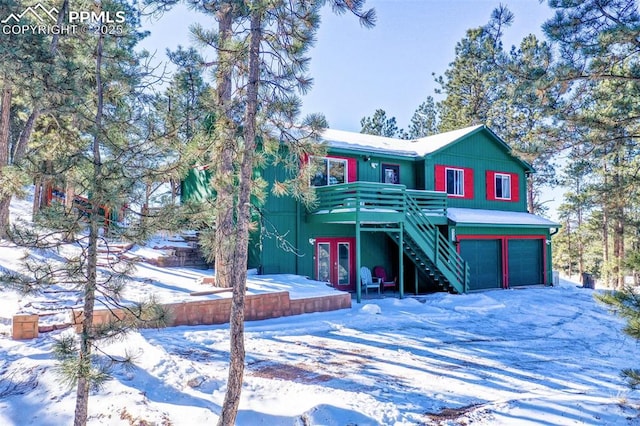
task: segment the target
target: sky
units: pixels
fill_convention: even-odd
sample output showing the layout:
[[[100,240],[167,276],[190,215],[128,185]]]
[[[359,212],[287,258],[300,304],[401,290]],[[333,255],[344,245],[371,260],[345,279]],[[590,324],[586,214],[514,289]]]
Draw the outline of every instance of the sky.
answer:
[[[622,368],[637,368],[640,357],[639,343],[622,332],[623,322],[593,298],[604,289],[587,289],[565,279],[556,287],[533,287],[456,295],[443,292],[401,299],[388,290],[383,299],[374,294],[346,309],[245,323],[246,363],[237,426],[296,426],[305,425],[346,426],[472,425],[476,426],[609,425],[631,426],[640,424],[640,391],[627,388],[619,373]],[[225,395],[229,354],[229,327],[217,325],[140,330],[100,348],[113,356],[134,355],[134,368],[112,370],[113,378],[90,396],[88,426],[125,426],[135,424],[186,426],[215,424]],[[72,328],[41,334],[37,339],[18,341],[9,338],[13,313],[43,314],[41,323],[50,325],[68,323],[69,307],[81,308],[81,295],[60,284],[44,293],[25,295],[4,289],[0,301],[0,424],[4,426],[59,426],[73,423],[75,392],[57,375],[53,347],[56,338],[73,333]],[[183,268],[160,268],[141,262],[121,301],[144,300],[151,293],[162,303],[229,297],[229,293],[191,297],[190,292],[212,289],[196,280],[213,272]],[[289,290],[291,299],[324,296],[338,292],[323,283],[292,275],[249,276],[249,294]],[[0,241],[0,268],[19,271],[25,250]],[[12,200],[11,218],[30,218],[30,200]],[[132,249],[135,254],[149,259],[159,252],[148,247]],[[54,261],[60,257],[37,251],[33,256]],[[69,256],[80,249],[69,244],[60,251]]]
[[[377,108],[385,109],[388,116],[395,116],[399,127],[406,128],[415,109],[430,95],[434,96],[435,85],[433,74],[442,75],[454,58],[456,43],[464,37],[467,29],[479,27],[487,23],[492,11],[502,3],[498,0],[368,0],[366,6],[376,8],[377,24],[371,29],[362,28],[355,17],[347,14],[338,16],[332,13],[330,7],[325,7],[315,46],[311,51],[310,75],[314,78],[314,87],[303,99],[304,114],[320,112],[324,114],[331,128],[350,131],[360,131],[360,118],[372,115]],[[188,25],[195,20],[206,25],[212,25],[196,13],[190,12],[182,5],[157,19],[142,21],[151,34],[143,43],[144,48],[158,52],[158,58],[163,57],[166,48],[174,49],[179,45],[188,46],[191,42],[188,33]],[[518,44],[530,32],[542,37],[541,24],[552,15],[552,10],[537,0],[502,0],[515,16],[514,24],[504,32],[505,47]]]

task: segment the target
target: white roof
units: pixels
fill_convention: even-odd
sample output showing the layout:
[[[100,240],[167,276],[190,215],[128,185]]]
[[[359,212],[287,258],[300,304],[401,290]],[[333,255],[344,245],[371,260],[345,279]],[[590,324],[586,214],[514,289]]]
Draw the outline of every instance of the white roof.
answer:
[[[546,218],[525,212],[517,212],[493,210],[462,208],[447,208],[447,215],[449,219],[457,223],[497,225],[522,225],[548,227],[559,227],[560,225]]]
[[[364,151],[379,152],[383,153],[407,156],[422,156],[435,151],[451,143],[469,133],[483,126],[478,125],[418,139],[408,140],[378,136],[360,133],[331,129],[325,129],[322,133],[322,138],[332,147],[340,148],[359,149]]]
[[[477,125],[442,133],[417,139],[413,143],[420,155],[425,155],[436,151],[441,148],[482,127],[484,125]]]

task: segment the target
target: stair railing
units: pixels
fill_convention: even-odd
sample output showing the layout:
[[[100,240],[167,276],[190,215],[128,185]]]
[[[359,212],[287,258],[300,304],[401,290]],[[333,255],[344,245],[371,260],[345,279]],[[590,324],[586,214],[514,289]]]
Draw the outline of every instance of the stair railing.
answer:
[[[439,229],[429,219],[430,210],[426,210],[421,207],[411,195],[407,193],[405,197],[406,212],[405,217],[407,231],[411,232],[411,236],[426,254],[434,257],[431,260],[438,269],[449,281],[451,286],[455,288],[459,293],[466,293],[468,286],[468,266],[464,260],[460,257],[452,243],[440,233]]]

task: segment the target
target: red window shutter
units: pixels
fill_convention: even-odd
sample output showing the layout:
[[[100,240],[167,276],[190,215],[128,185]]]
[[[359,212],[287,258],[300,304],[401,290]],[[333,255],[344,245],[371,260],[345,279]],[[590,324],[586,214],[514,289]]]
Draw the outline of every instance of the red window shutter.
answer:
[[[495,191],[495,172],[491,171],[487,171],[486,174],[486,184],[487,200],[496,200]]]
[[[469,168],[464,168],[464,199],[474,199],[474,182],[473,169]]]
[[[435,190],[445,192],[446,190],[446,175],[445,166],[441,165],[435,165]]]
[[[353,182],[357,181],[357,160],[354,158],[346,158],[347,162],[347,167],[348,171],[347,182]]]
[[[519,184],[519,175],[515,173],[511,173],[511,201],[514,202],[518,202],[520,198],[519,189],[520,189]]]

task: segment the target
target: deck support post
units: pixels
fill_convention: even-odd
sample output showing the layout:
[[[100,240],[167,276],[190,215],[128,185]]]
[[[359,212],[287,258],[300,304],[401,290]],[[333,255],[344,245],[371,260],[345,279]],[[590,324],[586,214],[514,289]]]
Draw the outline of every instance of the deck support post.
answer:
[[[360,275],[361,261],[361,228],[359,220],[358,221],[356,217],[355,242],[355,252],[356,260],[355,258],[356,276],[356,297],[357,303],[361,303],[361,279]]]
[[[401,300],[404,296],[404,280],[403,249],[403,238],[404,226],[403,222],[400,222],[399,243],[399,270],[398,276],[399,296]]]

